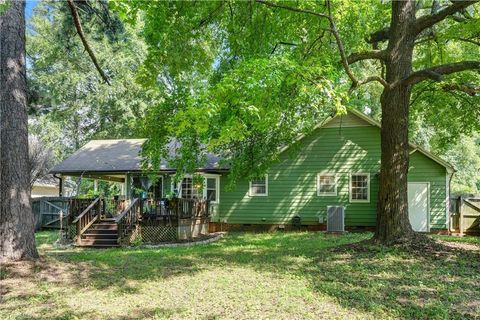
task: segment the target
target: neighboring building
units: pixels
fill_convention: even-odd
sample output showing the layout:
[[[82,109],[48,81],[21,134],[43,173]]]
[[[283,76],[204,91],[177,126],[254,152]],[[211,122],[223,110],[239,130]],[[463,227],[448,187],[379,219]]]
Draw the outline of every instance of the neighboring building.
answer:
[[[59,195],[59,186],[58,179],[55,179],[52,175],[48,175],[36,181],[33,185],[31,192],[31,198],[46,197],[58,197]]]
[[[177,191],[180,196],[185,198],[202,197],[210,199],[215,211],[210,222],[231,225],[271,225],[290,224],[294,216],[300,216],[302,225],[321,227],[325,222],[327,205],[344,205],[346,214],[345,223],[347,227],[371,227],[375,226],[380,164],[380,125],[357,110],[350,110],[347,115],[333,117],[315,129],[313,133],[298,140],[299,150],[291,156],[287,151],[281,154],[279,162],[272,166],[267,175],[255,181],[239,181],[234,191],[226,191],[228,168],[219,167],[219,158],[211,154],[204,168],[197,171],[206,178],[201,191],[196,188],[191,178],[187,177],[176,187],[171,182],[171,175],[175,173],[175,168],[171,168],[164,162],[158,172],[160,179],[153,185],[142,175],[139,152],[144,141],[140,139],[91,141],[66,160],[53,168],[50,172],[68,176],[81,176],[85,178],[100,179],[124,183],[124,195],[129,198],[134,197],[137,189],[145,189],[154,197],[162,197],[171,191]],[[412,144],[411,148],[408,191],[410,218],[414,230],[428,232],[437,229],[446,229],[448,225],[449,180],[455,170],[447,162]]]

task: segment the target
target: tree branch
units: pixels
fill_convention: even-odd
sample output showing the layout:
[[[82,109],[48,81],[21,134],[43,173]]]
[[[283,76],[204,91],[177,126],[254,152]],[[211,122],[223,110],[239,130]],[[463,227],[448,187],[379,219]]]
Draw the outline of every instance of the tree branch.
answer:
[[[442,89],[446,91],[460,91],[465,93],[472,97],[478,95],[476,94],[480,92],[480,86],[476,86],[465,84],[448,83],[444,85],[443,84]]]
[[[320,36],[315,39],[308,47],[305,52],[303,56],[303,60],[304,59],[308,56],[310,52],[315,46],[318,41],[324,37],[326,31],[329,31],[324,29],[320,35]]]
[[[280,45],[291,46],[298,46],[298,44],[284,41],[279,41],[281,42],[276,43],[273,49],[272,50],[271,54],[274,54],[276,50]]]
[[[80,38],[85,49],[88,53],[90,57],[101,77],[108,85],[112,85],[111,84],[108,78],[100,66],[93,51],[88,43],[84,34],[83,29],[81,25],[80,18],[73,0],[67,0],[68,5],[69,5],[76,29]]]
[[[371,44],[375,44],[379,42],[387,41],[390,37],[390,28],[388,27],[385,28],[372,33],[369,38],[366,39],[366,42]]]
[[[480,70],[480,61],[462,61],[464,62],[453,63],[441,65],[435,67],[424,69],[411,73],[410,76],[403,80],[402,83],[406,85],[413,85],[422,81],[429,79],[435,81],[443,81],[443,75],[470,70]]]
[[[416,21],[413,27],[414,32],[416,35],[428,28],[443,20],[449,16],[454,14],[479,1],[477,0],[456,0],[449,6],[432,14],[419,17]]]
[[[352,64],[359,61],[363,60],[374,59],[385,60],[385,51],[383,50],[372,50],[374,51],[369,51],[354,53],[350,54],[347,58],[347,60],[348,64]]]
[[[350,91],[354,89],[360,85],[368,83],[374,81],[378,81],[383,85],[388,87],[389,85],[384,79],[378,76],[373,76],[361,81],[357,79],[350,68],[349,63],[345,51],[344,46],[337,28],[334,20],[331,14],[330,6],[330,2],[331,1],[327,0],[327,6],[329,10],[329,15],[307,9],[303,9],[284,5],[263,0],[256,0],[257,3],[263,4],[270,7],[283,9],[295,12],[312,15],[322,18],[327,19],[330,24],[330,29],[326,30],[332,33],[336,41],[337,45],[341,58],[341,63],[347,75],[352,82],[352,85]],[[360,54],[364,55],[367,53],[362,53]]]
[[[216,7],[213,11],[209,13],[207,17],[201,20],[197,27],[197,29],[201,28],[205,25],[210,22],[217,12],[218,11],[223,7],[224,3],[225,2],[221,2],[219,6]]]
[[[455,37],[451,39],[456,40],[469,43],[474,44],[478,46],[480,46],[480,41],[474,40],[474,39],[458,37]]]
[[[356,85],[355,86],[352,82],[352,85],[349,90],[349,92],[351,92],[361,85],[367,84],[371,82],[377,82],[381,84],[386,88],[390,88],[390,84],[384,79],[380,76],[370,76],[363,80],[358,81]]]
[[[291,11],[301,13],[308,14],[324,18],[330,20],[329,16],[325,14],[310,10],[306,9],[300,9],[302,8],[288,6],[263,0],[256,0],[257,3],[263,4],[270,7],[277,8],[285,9]]]

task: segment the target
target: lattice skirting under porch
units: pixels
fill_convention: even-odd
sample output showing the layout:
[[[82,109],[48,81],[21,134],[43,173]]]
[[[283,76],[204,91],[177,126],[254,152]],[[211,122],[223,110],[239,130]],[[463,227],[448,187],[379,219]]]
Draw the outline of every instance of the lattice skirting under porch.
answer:
[[[145,220],[147,221],[142,221],[138,228],[139,230],[138,234],[141,238],[143,243],[155,243],[173,241],[177,240],[177,226],[167,225],[164,224],[163,221],[151,220]]]
[[[68,239],[73,240],[76,238],[76,224],[68,224],[66,228],[67,228],[66,233],[66,235]]]

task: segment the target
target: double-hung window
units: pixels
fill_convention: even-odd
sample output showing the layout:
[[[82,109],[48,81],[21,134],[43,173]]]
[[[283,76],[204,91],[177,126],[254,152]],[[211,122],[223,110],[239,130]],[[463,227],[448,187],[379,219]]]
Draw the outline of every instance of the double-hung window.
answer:
[[[337,194],[337,182],[336,175],[331,173],[319,173],[317,176],[317,195],[320,196],[336,196]]]
[[[214,203],[218,203],[219,201],[219,181],[220,181],[218,176],[207,176],[209,175],[205,176],[204,194],[204,198]]]
[[[370,202],[370,173],[350,173],[350,202]]]
[[[268,175],[263,176],[265,177],[259,177],[254,179],[250,181],[249,188],[249,195],[252,196],[267,196],[268,194]]]

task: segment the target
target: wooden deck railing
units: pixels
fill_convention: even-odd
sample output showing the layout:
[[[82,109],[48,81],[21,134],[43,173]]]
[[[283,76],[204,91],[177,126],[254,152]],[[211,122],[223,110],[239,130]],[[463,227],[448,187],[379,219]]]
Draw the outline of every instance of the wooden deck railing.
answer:
[[[108,199],[103,199],[103,209],[104,215],[109,216],[115,217],[120,214],[125,210],[128,205],[129,201],[125,199],[115,198],[112,198]]]
[[[174,220],[178,218],[182,219],[206,217],[209,216],[210,201],[206,200],[179,198],[175,198],[173,199],[142,199],[142,217],[169,217]]]
[[[209,213],[208,206],[209,208],[209,200],[185,199],[179,199],[178,208],[178,214],[179,218],[192,218],[207,217]]]
[[[140,215],[142,203],[138,198],[135,198],[125,210],[119,215],[115,219],[116,224],[117,222],[118,228],[118,239],[121,243],[126,236],[130,234],[136,226],[138,222]]]
[[[101,198],[97,198],[81,213],[71,222],[76,225],[77,241],[80,241],[82,235],[99,217],[102,211],[102,205]]]
[[[68,208],[69,213],[68,224],[72,224],[75,219],[94,201],[97,200],[94,198],[71,198],[67,201],[69,201]]]
[[[136,228],[141,219],[146,219],[163,220],[165,225],[174,226],[180,224],[180,219],[188,219],[209,218],[210,204],[208,200],[178,198],[170,199],[144,199],[134,198],[128,205],[126,200],[111,199],[107,200],[99,197],[95,199],[72,199],[68,221],[69,225],[77,225],[71,236],[76,234],[78,242],[87,229],[97,221],[104,217],[113,217],[118,229],[118,241],[122,243],[125,238]]]

